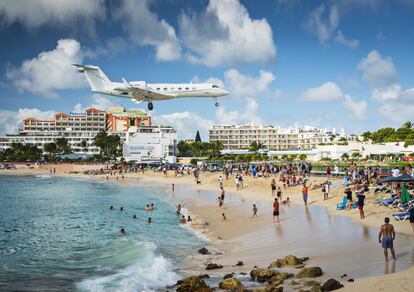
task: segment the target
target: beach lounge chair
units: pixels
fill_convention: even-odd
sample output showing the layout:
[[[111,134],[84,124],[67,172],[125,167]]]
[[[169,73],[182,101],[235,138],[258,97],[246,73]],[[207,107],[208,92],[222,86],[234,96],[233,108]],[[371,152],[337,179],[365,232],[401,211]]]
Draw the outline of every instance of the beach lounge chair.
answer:
[[[394,214],[391,215],[398,221],[403,221],[407,220],[410,216],[410,213],[408,212],[404,213],[400,213]]]
[[[344,210],[346,208],[347,202],[347,196],[344,196],[343,201],[342,203],[338,203],[336,207],[337,210]]]
[[[385,206],[388,206],[392,204],[395,200],[394,198],[390,198],[388,199],[383,199],[378,202],[378,204]]]

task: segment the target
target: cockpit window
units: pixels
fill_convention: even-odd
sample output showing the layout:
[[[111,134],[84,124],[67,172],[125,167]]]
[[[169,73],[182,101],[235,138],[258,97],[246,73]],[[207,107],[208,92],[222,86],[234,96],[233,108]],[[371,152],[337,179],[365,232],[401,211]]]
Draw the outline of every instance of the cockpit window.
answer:
[[[216,85],[212,85],[212,88],[220,88]]]

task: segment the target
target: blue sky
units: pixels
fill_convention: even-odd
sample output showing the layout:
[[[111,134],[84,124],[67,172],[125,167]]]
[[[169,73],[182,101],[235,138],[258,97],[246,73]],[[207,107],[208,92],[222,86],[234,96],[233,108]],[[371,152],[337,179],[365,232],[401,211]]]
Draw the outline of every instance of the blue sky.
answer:
[[[175,126],[181,138],[192,138],[198,129],[204,137],[208,127],[216,123],[261,123],[285,126],[308,125],[324,128],[343,128],[350,133],[359,133],[385,126],[398,126],[408,120],[413,120],[414,106],[414,82],[412,78],[414,65],[414,0],[346,0],[328,1],[273,0],[265,1],[243,0],[215,0],[191,1],[187,0],[59,1],[0,1],[0,35],[2,42],[0,49],[0,133],[12,133],[18,129],[20,120],[28,116],[44,118],[59,112],[79,111],[90,106],[104,108],[110,105],[122,104],[128,108],[147,107],[144,103],[137,105],[126,99],[92,94],[83,76],[69,65],[76,62],[98,65],[115,82],[125,77],[129,80],[145,80],[149,82],[167,82],[212,81],[221,83],[231,94],[220,100],[220,108],[215,108],[212,99],[186,99],[156,102],[152,114],[155,122]]]

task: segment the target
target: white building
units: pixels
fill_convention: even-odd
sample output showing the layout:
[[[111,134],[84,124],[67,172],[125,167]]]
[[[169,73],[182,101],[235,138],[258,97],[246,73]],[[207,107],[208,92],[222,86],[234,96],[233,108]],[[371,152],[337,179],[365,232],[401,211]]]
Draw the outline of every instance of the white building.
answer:
[[[176,163],[177,161],[176,155],[177,149],[177,135],[175,130],[170,127],[139,127],[135,133],[128,133],[126,141],[123,145],[123,156],[126,161],[135,161],[139,163],[157,163],[161,162]]]
[[[248,149],[251,143],[255,141],[264,145],[266,149],[271,150],[313,149],[316,148],[317,145],[330,142],[330,136],[325,130],[309,127],[299,128],[281,128],[277,126],[267,125],[258,125],[249,124],[245,125],[215,125],[209,129],[209,142],[220,141],[226,150]]]

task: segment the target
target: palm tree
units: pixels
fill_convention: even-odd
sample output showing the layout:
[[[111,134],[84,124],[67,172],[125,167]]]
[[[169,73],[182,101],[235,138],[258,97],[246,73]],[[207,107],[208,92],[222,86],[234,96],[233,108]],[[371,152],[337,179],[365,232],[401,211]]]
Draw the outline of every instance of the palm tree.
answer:
[[[341,155],[341,159],[344,160],[349,160],[350,157],[349,156],[347,153],[344,153]]]
[[[413,127],[413,123],[410,121],[405,122],[402,126],[402,128],[406,128],[411,129]]]
[[[50,143],[48,143],[44,145],[44,151],[48,153],[48,154],[55,155],[57,153],[58,149],[57,145],[55,144],[57,143],[52,142]]]
[[[80,147],[82,147],[83,152],[87,152],[87,149],[88,145],[86,140],[82,140],[80,144]]]
[[[63,137],[56,139],[55,141],[58,151],[62,154],[69,154],[71,152],[71,148],[69,144],[67,139]]]

